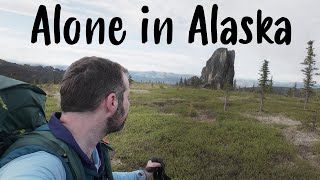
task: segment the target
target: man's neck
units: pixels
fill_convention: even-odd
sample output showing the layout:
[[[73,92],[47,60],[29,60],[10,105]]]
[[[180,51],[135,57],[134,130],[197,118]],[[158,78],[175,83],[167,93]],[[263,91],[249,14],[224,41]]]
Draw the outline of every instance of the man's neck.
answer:
[[[69,130],[79,146],[83,152],[87,155],[90,160],[91,156],[94,149],[98,143],[103,137],[104,136],[103,127],[97,123],[98,114],[96,113],[62,113],[60,120],[63,125]]]

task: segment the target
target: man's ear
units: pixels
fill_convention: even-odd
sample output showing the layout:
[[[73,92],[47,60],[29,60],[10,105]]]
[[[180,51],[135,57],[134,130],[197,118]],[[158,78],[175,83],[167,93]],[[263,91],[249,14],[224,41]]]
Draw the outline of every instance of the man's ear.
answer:
[[[109,112],[114,113],[117,109],[118,105],[118,101],[115,93],[113,93],[109,94],[108,96],[106,96],[104,104],[104,106],[107,112]]]

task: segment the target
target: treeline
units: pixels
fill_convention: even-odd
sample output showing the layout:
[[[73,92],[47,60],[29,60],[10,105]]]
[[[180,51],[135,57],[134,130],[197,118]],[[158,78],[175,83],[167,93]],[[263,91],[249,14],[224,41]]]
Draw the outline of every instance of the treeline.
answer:
[[[316,68],[316,63],[314,49],[313,45],[314,41],[311,40],[307,42],[307,54],[304,60],[300,63],[302,66],[301,72],[303,73],[303,80],[304,86],[301,90],[303,91],[298,91],[296,82],[295,84],[292,88],[288,89],[287,94],[289,96],[297,97],[298,95],[303,97],[304,99],[304,110],[306,110],[308,105],[308,103],[313,96],[313,95],[315,91],[314,86],[316,83],[315,76],[319,76],[319,71],[318,73],[319,68],[317,66]],[[263,111],[265,97],[265,93],[272,92],[272,79],[272,75],[270,80],[269,75],[270,74],[269,67],[269,61],[265,60],[264,60],[261,68],[260,71],[259,85],[260,99],[261,104],[260,105],[260,111]],[[320,101],[316,95],[316,101]]]
[[[193,87],[200,87],[202,86],[202,82],[201,79],[196,76],[194,76],[188,79],[184,78],[184,79],[181,77],[179,82],[178,82],[175,84],[179,86],[183,86],[188,87],[186,86]]]
[[[273,86],[272,88],[272,92],[269,93],[275,94],[282,95],[290,97],[300,97],[300,98],[304,97],[304,90],[300,88],[288,87],[281,87]],[[261,88],[254,86],[251,87],[238,87],[234,90],[236,91],[243,92],[259,92]]]
[[[61,82],[63,75],[65,71],[49,66],[41,67],[43,66],[38,66],[22,65],[14,63],[11,63],[0,59],[0,75],[3,75],[9,77],[26,82],[35,84],[48,83],[52,83],[57,84]]]

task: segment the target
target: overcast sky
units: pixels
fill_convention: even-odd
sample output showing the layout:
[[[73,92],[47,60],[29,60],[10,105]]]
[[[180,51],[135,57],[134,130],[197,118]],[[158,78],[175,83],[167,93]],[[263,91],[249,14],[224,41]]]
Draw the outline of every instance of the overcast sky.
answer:
[[[258,0],[181,0],[177,1],[163,0],[54,0],[47,1],[8,0],[0,0],[0,59],[25,63],[33,63],[51,65],[69,65],[76,60],[85,56],[99,56],[118,62],[130,70],[141,71],[158,71],[199,75],[206,62],[217,48],[224,47],[235,51],[235,78],[258,79],[258,73],[264,59],[269,60],[271,74],[275,81],[302,81],[301,64],[306,55],[307,41],[315,40],[314,46],[316,55],[317,64],[320,68],[320,14],[319,10],[320,4],[318,0]],[[234,45],[224,45],[219,42],[215,44],[211,44],[210,25],[212,4],[217,4],[219,8],[218,15],[218,33],[225,28],[220,25],[221,21],[227,17],[231,17],[235,19],[238,25],[238,39],[245,38],[241,25],[241,19],[245,16],[251,16],[254,22],[250,27],[253,34],[252,43],[245,45],[238,43]],[[262,9],[262,17],[270,16],[275,21],[281,17],[285,17],[290,20],[292,28],[292,41],[290,45],[269,44],[264,40],[262,44],[257,44],[256,32],[257,16],[257,9]],[[56,4],[61,4],[61,33],[65,22],[70,17],[76,17],[81,23],[80,41],[75,45],[67,45],[62,37],[60,44],[54,44],[53,26],[54,10]],[[151,26],[155,18],[159,18],[163,21],[167,16],[173,20],[173,41],[171,45],[166,44],[165,31],[159,45],[154,44],[151,28],[149,28],[149,43],[141,44],[141,22],[143,18],[148,18]],[[188,40],[189,29],[196,5],[202,5],[205,10],[207,23],[209,44],[205,46],[202,45],[200,35],[196,35],[195,43],[189,45]],[[43,35],[39,35],[37,43],[31,44],[31,34],[37,11],[41,4],[46,5],[50,21],[51,45],[45,47]],[[91,17],[94,21],[99,17],[104,18],[106,26],[105,41],[101,46],[98,42],[98,34],[96,31],[92,44],[87,45],[85,38],[86,19]],[[120,46],[111,45],[108,34],[109,21],[114,17],[120,17],[123,22],[123,28],[127,33],[124,41]],[[273,40],[275,31],[280,27],[273,25],[268,34]],[[140,8],[146,4],[149,8],[149,14],[143,14]],[[121,33],[117,33],[116,37],[120,37]],[[315,79],[320,83],[320,77]],[[230,27],[229,23],[224,27]]]

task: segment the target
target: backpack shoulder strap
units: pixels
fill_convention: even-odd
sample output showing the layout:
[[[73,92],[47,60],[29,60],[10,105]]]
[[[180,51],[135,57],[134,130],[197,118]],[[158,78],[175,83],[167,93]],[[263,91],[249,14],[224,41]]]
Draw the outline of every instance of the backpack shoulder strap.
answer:
[[[54,150],[62,157],[63,157],[68,166],[69,167],[74,178],[74,179],[79,180],[85,180],[86,174],[85,176],[85,171],[81,161],[76,151],[69,147],[67,144],[60,140],[54,137],[50,131],[34,131],[33,133],[40,135],[39,137],[44,137],[45,140],[48,140],[51,148],[52,146]]]
[[[103,142],[100,142],[102,147],[102,151],[104,152],[105,169],[105,176],[108,177],[108,180],[113,180],[113,178],[111,166],[109,151],[113,150],[109,145],[102,141]]]
[[[67,179],[84,180],[85,178],[85,171],[81,161],[76,152],[71,148],[69,148],[67,144],[60,140],[54,137],[50,131],[45,131],[39,130],[32,132],[20,139],[12,146],[7,150],[3,157],[4,157],[10,153],[16,151],[16,152],[22,149],[22,154],[27,154],[38,151],[42,150],[54,155],[58,157],[62,162],[66,171]],[[9,157],[8,162],[16,157]],[[21,156],[21,153],[15,156],[17,157]]]

